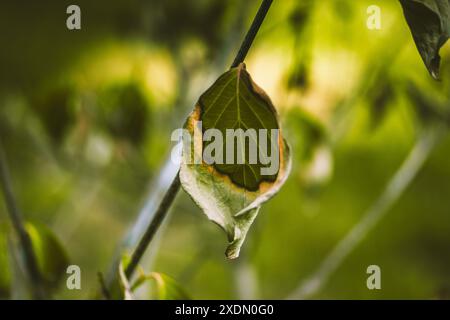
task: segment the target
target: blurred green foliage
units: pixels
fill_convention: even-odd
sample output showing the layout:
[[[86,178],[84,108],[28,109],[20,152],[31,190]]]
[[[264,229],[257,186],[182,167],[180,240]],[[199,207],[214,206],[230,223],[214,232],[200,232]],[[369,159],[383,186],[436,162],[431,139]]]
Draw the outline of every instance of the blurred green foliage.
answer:
[[[54,235],[49,228],[39,224],[34,224],[28,223],[26,225],[26,229],[31,239],[38,266],[44,279],[46,285],[51,289],[55,289],[60,283],[63,278],[66,274],[66,270],[70,263],[68,256],[58,239]]]
[[[82,30],[70,32],[65,26],[66,8],[71,2],[46,0],[37,2],[3,1],[0,5],[0,134],[10,165],[16,199],[28,220],[40,222],[54,231],[75,264],[82,269],[82,290],[68,290],[61,286],[55,296],[59,298],[91,298],[98,290],[97,272],[107,270],[117,246],[145,202],[151,181],[156,179],[174,143],[169,140],[172,130],[179,127],[199,96],[228,66],[260,1],[214,0],[184,1],[77,1],[82,11]],[[223,255],[224,235],[205,218],[185,193],[179,196],[167,224],[163,227],[146,264],[152,270],[165,273],[178,281],[192,298],[284,298],[315,270],[330,250],[360,219],[364,211],[375,201],[410,150],[422,129],[446,118],[450,110],[450,43],[442,48],[441,82],[434,82],[423,65],[397,1],[377,0],[382,12],[382,30],[366,29],[367,8],[373,1],[330,0],[324,1],[275,1],[245,63],[254,80],[268,93],[281,115],[285,135],[292,145],[294,161],[291,176],[278,195],[262,208],[239,259],[230,263]],[[331,277],[329,283],[313,298],[427,298],[448,298],[450,261],[450,138],[446,136],[398,203]],[[372,264],[380,265],[382,272],[382,290],[369,291],[366,286],[366,267]],[[4,257],[0,249],[0,295],[4,284]],[[0,206],[0,224],[7,221],[7,213],[3,202]]]
[[[10,265],[8,251],[8,241],[6,233],[7,228],[3,223],[0,227],[0,271],[1,269],[0,276],[0,299],[4,299],[9,297],[11,286],[11,278]]]

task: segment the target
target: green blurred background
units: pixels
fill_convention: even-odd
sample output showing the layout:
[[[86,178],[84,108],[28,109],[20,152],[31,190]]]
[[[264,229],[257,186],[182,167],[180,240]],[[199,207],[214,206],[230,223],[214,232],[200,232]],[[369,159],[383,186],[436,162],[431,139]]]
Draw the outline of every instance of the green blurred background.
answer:
[[[63,282],[54,297],[67,299],[90,298],[98,289],[97,272],[107,272],[118,247],[152,194],[155,202],[172,170],[166,163],[174,143],[169,140],[171,132],[180,126],[200,95],[230,64],[261,1],[220,0],[76,1],[81,9],[82,30],[71,31],[66,28],[66,9],[73,1],[2,1],[0,8],[0,135],[8,160],[17,201],[26,219],[44,224],[56,233],[72,262],[82,269],[82,290],[67,290]],[[427,72],[416,49],[398,1],[386,0],[338,0],[316,1],[283,0],[275,1],[246,60],[247,68],[257,84],[266,90],[280,113],[286,137],[293,149],[293,171],[278,195],[264,206],[250,231],[240,258],[233,262],[224,258],[226,236],[216,225],[210,223],[184,192],[180,193],[168,219],[150,248],[143,265],[147,271],[164,272],[179,282],[193,299],[285,298],[315,271],[330,251],[358,222],[377,199],[423,132],[438,125],[450,107],[450,43],[442,49],[442,82],[433,81]],[[430,154],[423,169],[381,221],[348,256],[319,291],[307,298],[367,299],[422,298],[450,298],[450,136],[445,135]],[[367,9],[372,3],[381,6],[382,30],[370,30],[366,27]],[[382,273],[382,290],[368,290],[366,268],[373,264],[380,265]],[[1,198],[0,222],[7,222],[7,211]]]

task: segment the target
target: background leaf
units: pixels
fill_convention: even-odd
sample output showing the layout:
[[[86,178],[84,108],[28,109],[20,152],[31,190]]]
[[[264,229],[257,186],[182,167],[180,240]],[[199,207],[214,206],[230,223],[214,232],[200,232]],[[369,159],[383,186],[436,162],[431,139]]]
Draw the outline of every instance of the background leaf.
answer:
[[[223,228],[228,235],[229,245],[226,251],[227,258],[237,258],[242,244],[250,227],[258,213],[260,206],[277,192],[287,177],[290,167],[290,156],[289,147],[280,134],[277,142],[279,157],[279,169],[273,176],[262,176],[259,171],[263,166],[258,158],[256,165],[248,162],[249,148],[245,148],[245,164],[215,164],[209,165],[204,162],[200,165],[191,164],[195,154],[201,153],[199,146],[203,144],[203,148],[208,145],[202,142],[200,137],[194,135],[194,129],[197,121],[202,121],[204,131],[213,128],[220,130],[224,138],[226,129],[269,129],[279,129],[277,114],[269,98],[262,89],[255,84],[246,70],[245,65],[241,64],[225,73],[200,97],[196,107],[187,120],[185,127],[190,132],[192,145],[191,153],[183,152],[184,161],[181,166],[180,177],[183,188],[192,198],[207,216],[211,220]],[[236,143],[235,150],[240,147]]]
[[[156,272],[151,272],[150,274],[146,274],[140,269],[140,274],[132,284],[126,276],[124,271],[129,262],[129,257],[124,256],[119,266],[119,274],[120,284],[123,294],[122,298],[126,300],[136,300],[136,296],[135,292],[145,284],[155,284],[154,291],[158,300],[185,300],[190,299],[183,288],[178,284],[176,280],[165,274]]]
[[[8,298],[10,296],[11,282],[11,275],[9,258],[8,253],[8,238],[7,233],[6,226],[0,224],[0,299]]]
[[[55,288],[66,273],[66,270],[69,263],[68,255],[62,245],[52,231],[44,225],[27,223],[26,225],[26,229],[30,236],[40,270],[45,281],[50,288]]]
[[[410,28],[417,47],[423,60],[431,75],[436,79],[439,77],[440,58],[439,53],[440,48],[445,44],[450,35],[450,0],[400,0],[404,13],[406,19]]]
[[[147,277],[147,279],[151,279],[155,281],[156,285],[156,295],[159,300],[189,300],[190,298],[188,295],[178,282],[169,276],[165,274],[156,272],[151,272]]]

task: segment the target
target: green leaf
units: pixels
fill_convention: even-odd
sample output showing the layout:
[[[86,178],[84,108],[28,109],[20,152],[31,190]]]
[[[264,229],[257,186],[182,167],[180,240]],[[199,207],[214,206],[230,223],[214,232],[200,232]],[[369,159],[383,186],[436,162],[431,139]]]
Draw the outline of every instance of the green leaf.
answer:
[[[290,170],[290,154],[288,145],[280,133],[276,139],[270,134],[271,129],[280,129],[276,111],[270,99],[263,90],[254,83],[245,68],[245,64],[241,64],[236,68],[232,68],[221,76],[200,98],[195,108],[186,121],[185,128],[189,133],[190,140],[184,137],[184,144],[183,159],[180,171],[180,178],[183,188],[203,211],[209,219],[216,223],[224,229],[228,236],[229,244],[225,255],[230,259],[239,257],[239,252],[248,231],[258,213],[260,205],[276,194],[286,179]],[[202,121],[202,134],[211,129],[219,130],[223,138],[222,150],[224,163],[227,156],[226,149],[227,129],[254,129],[259,133],[259,129],[267,129],[267,135],[261,137],[266,141],[270,153],[270,146],[279,158],[277,171],[273,173],[262,174],[262,169],[267,169],[268,165],[259,156],[256,161],[249,161],[250,147],[245,148],[254,137],[250,137],[246,140],[241,140],[234,144],[234,164],[223,164],[202,160],[200,164],[192,163],[211,144],[216,140],[202,142],[202,135],[196,134],[198,121]],[[240,150],[244,150],[245,160],[239,164],[236,154]],[[260,146],[257,142],[257,154],[260,155]]]
[[[37,224],[26,223],[25,227],[31,239],[39,268],[45,281],[49,288],[55,288],[65,275],[67,267],[69,264],[69,260],[66,252],[57,238],[50,229],[43,225]]]
[[[127,278],[124,271],[128,263],[128,259],[125,255],[119,266],[119,272],[120,284],[123,294],[123,298],[126,300],[136,300],[134,292],[144,284],[150,282],[156,284],[155,289],[157,299],[162,300],[186,300],[190,299],[182,287],[171,277],[162,273],[154,272],[147,274],[140,270],[140,274],[132,285]]]
[[[0,299],[8,298],[10,296],[11,284],[12,279],[11,274],[10,263],[8,253],[8,238],[7,233],[6,226],[0,224]]]
[[[143,280],[153,280],[156,285],[156,295],[157,299],[162,300],[189,300],[190,298],[185,291],[178,282],[169,276],[165,274],[156,272],[152,272],[148,275],[144,275],[140,278]]]
[[[405,17],[410,28],[417,47],[426,66],[433,78],[438,79],[439,75],[440,61],[439,50],[446,42],[450,36],[450,0],[400,0],[404,13]]]

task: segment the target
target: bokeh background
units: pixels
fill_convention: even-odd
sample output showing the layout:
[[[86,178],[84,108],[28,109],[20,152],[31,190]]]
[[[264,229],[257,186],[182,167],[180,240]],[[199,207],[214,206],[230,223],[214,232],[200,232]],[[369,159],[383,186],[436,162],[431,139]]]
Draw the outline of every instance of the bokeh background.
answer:
[[[175,172],[167,162],[174,143],[170,141],[171,131],[181,126],[199,96],[231,63],[261,1],[220,0],[76,1],[81,9],[82,30],[66,30],[66,9],[73,1],[2,1],[0,8],[0,136],[7,156],[16,199],[25,218],[51,228],[72,262],[82,269],[82,290],[67,290],[63,282],[53,296],[66,299],[92,298],[99,289],[97,272],[107,273],[120,242],[131,243]],[[248,236],[239,260],[225,260],[226,235],[215,225],[210,223],[184,192],[180,192],[170,214],[149,250],[143,265],[145,270],[162,272],[174,278],[194,299],[284,299],[310,277],[340,240],[344,238],[374,204],[410,152],[425,133],[445,123],[450,106],[450,43],[442,49],[442,82],[432,80],[418,54],[398,1],[384,0],[341,0],[311,1],[286,0],[275,1],[245,62],[256,83],[266,90],[280,113],[285,135],[293,150],[293,171],[278,195],[263,207]],[[449,299],[450,291],[450,136],[444,134],[425,156],[425,165],[381,220],[345,258],[320,289],[305,298],[370,299]],[[366,289],[366,267],[373,264],[382,267],[382,290]],[[369,30],[366,26],[368,6],[375,4],[381,7],[382,30]],[[0,198],[0,223],[7,223],[7,210]]]

